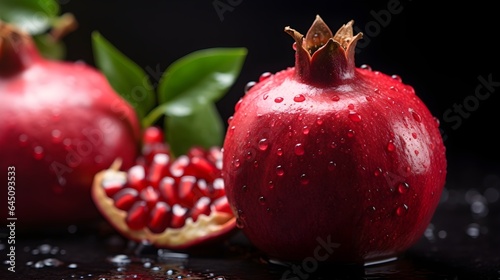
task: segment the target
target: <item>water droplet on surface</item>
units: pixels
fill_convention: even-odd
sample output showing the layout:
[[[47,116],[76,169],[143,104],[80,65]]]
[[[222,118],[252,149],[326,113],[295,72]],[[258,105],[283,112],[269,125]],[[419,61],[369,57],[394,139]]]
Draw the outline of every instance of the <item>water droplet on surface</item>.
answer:
[[[391,152],[395,151],[396,148],[393,142],[392,141],[391,139],[388,143],[386,149],[387,147],[387,151]]]
[[[304,155],[305,151],[305,150],[302,144],[300,143],[299,143],[295,145],[294,150],[294,151],[297,156],[301,156]]]
[[[394,86],[390,86],[389,90],[390,88],[390,90],[398,92],[398,88]]]
[[[420,122],[422,121],[422,119],[420,115],[416,112],[412,110],[411,109],[411,114],[415,121]]]
[[[277,97],[273,100],[277,103],[280,103],[284,100],[283,97]]]
[[[403,183],[399,183],[397,189],[400,194],[402,194],[406,193],[409,189],[409,184],[405,182],[401,182]]]
[[[260,196],[258,199],[260,205],[265,205],[266,201],[264,196]]]
[[[243,101],[243,100],[241,97],[235,105],[234,110],[235,112],[238,111]]]
[[[309,179],[306,174],[302,174],[300,177],[300,181],[302,185],[307,185],[309,183]]]
[[[283,154],[283,149],[282,148],[278,148],[276,152],[276,153],[278,156],[282,156]]]
[[[336,163],[334,161],[330,161],[328,164],[328,167],[327,167],[329,171],[331,171],[335,170],[336,166]]]
[[[231,117],[228,117],[227,122],[228,125],[230,125],[234,117],[233,116],[229,116]]]
[[[335,142],[331,142],[330,144],[330,148],[334,149],[335,147],[336,149],[337,145]]]
[[[259,82],[261,82],[267,79],[272,76],[272,73],[268,72],[265,72],[261,74],[259,78]]]
[[[374,172],[374,176],[377,177],[381,175],[383,171],[381,168],[377,168]]]
[[[69,263],[67,267],[71,269],[75,269],[78,268],[78,265],[74,263]]]
[[[249,90],[254,86],[255,86],[256,82],[255,81],[251,81],[247,83],[244,88],[244,93],[248,93]]]
[[[469,224],[466,230],[467,235],[468,235],[473,238],[475,238],[479,237],[480,233],[480,229],[479,225],[475,223],[470,223],[472,224]]]
[[[402,204],[404,205],[400,206],[396,209],[396,213],[398,216],[402,216],[406,214],[408,211],[408,206],[406,204]]]
[[[355,136],[355,131],[351,129],[349,129],[347,133],[347,135],[350,139],[351,138]]]
[[[299,94],[297,95],[292,99],[296,102],[301,102],[305,101],[305,96],[301,94]]]
[[[363,64],[359,67],[362,69],[363,69],[367,70],[372,71],[372,70],[371,66],[370,66],[366,64]]]
[[[122,266],[130,264],[131,260],[127,255],[121,254],[119,254],[108,258],[108,261],[115,265],[120,266]]]
[[[323,123],[323,119],[322,121],[321,117],[318,117],[316,121],[317,124],[320,125]]]
[[[28,142],[28,136],[25,134],[20,134],[18,140],[19,138],[19,144],[22,148],[23,147],[27,146]]]
[[[269,189],[273,189],[274,187],[274,182],[273,181],[269,181],[268,185]]]
[[[402,78],[398,75],[392,75],[391,78],[399,82],[402,82]]]
[[[235,159],[233,163],[234,167],[238,168],[240,165],[240,160],[239,159]]]
[[[236,224],[237,228],[243,229],[244,228],[244,224],[241,218],[238,217],[236,220]]]
[[[258,144],[259,150],[263,151],[267,150],[267,149],[269,145],[268,140],[265,138],[264,138],[260,140]]]
[[[361,121],[361,117],[358,113],[354,112],[350,112],[348,116],[351,121],[355,122],[359,122]]]
[[[276,168],[276,174],[281,177],[282,176],[284,175],[284,170],[282,166],[280,165],[279,164]]]
[[[33,157],[37,160],[41,160],[44,156],[44,149],[40,146],[36,146],[33,150]]]
[[[310,130],[308,126],[304,126],[302,130],[303,134],[305,135],[309,134]]]
[[[242,187],[242,191],[245,192],[247,191],[247,185],[243,185]]]

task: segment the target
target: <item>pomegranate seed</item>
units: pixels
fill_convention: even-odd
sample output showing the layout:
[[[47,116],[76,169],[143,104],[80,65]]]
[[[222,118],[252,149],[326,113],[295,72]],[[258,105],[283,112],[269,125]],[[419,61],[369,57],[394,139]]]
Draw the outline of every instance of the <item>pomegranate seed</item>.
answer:
[[[140,165],[135,165],[129,169],[127,173],[128,183],[131,187],[139,191],[143,189],[147,186],[146,173],[144,167]]]
[[[148,207],[153,208],[159,200],[160,195],[159,194],[157,190],[151,186],[148,186],[140,192],[140,198],[144,201],[146,202]]]
[[[179,203],[185,204],[183,205],[188,206],[192,206],[196,200],[196,196],[197,192],[199,192],[196,188],[196,181],[197,181],[196,177],[192,176],[183,176],[180,180],[178,188],[178,191]]]
[[[163,198],[168,204],[173,205],[179,201],[179,199],[177,193],[176,185],[175,180],[171,177],[165,177],[160,181],[159,186],[159,190],[160,194]]]
[[[127,210],[131,208],[134,203],[138,200],[139,194],[137,190],[130,188],[126,188],[121,190],[113,196],[114,204],[116,208],[123,210]]]
[[[205,149],[202,147],[193,147],[188,151],[187,155],[189,158],[198,157],[205,157]]]
[[[225,193],[224,182],[222,178],[218,178],[214,180],[212,186],[212,193],[213,197],[221,197],[225,195]]]
[[[143,134],[143,143],[146,144],[158,143],[162,143],[164,142],[164,138],[162,130],[158,127],[154,126],[152,126],[146,128]]]
[[[210,198],[206,197],[201,197],[195,204],[193,208],[191,209],[191,213],[190,213],[193,220],[194,221],[196,221],[197,220],[199,216],[203,214],[208,216],[210,213]]]
[[[169,147],[167,144],[161,143],[151,143],[149,144],[144,144],[142,150],[142,154],[145,159],[146,164],[149,165],[151,164],[155,155],[160,154],[169,154],[170,152]]]
[[[186,220],[186,216],[188,209],[177,204],[174,204],[172,208],[172,219],[170,225],[171,228],[180,228],[183,226],[184,226]]]
[[[171,208],[166,202],[160,201],[152,209],[150,214],[150,218],[148,224],[148,228],[154,233],[161,233],[168,227],[171,222],[172,217],[171,212]]]
[[[190,175],[194,176],[198,178],[204,178],[207,182],[211,182],[219,176],[219,171],[214,164],[209,161],[205,158],[196,156],[191,159],[189,166],[186,167],[184,175]]]
[[[101,184],[105,192],[108,197],[112,197],[127,184],[125,177],[121,176],[105,176]]]
[[[208,186],[207,182],[203,179],[198,179],[197,183],[196,184],[197,187],[200,191],[203,196],[206,196],[211,197],[212,195],[212,191],[210,187]]]
[[[171,164],[170,169],[170,173],[175,177],[181,177],[184,173],[185,168],[189,165],[190,160],[189,160],[188,156],[185,155],[181,155]]]
[[[227,197],[223,196],[213,201],[211,207],[211,211],[224,212],[224,213],[233,214],[232,210],[228,202]]]
[[[169,157],[168,155],[163,153],[160,153],[155,155],[151,164],[149,172],[148,179],[151,185],[155,187],[159,185],[158,184],[163,177],[168,174]]]
[[[211,147],[208,151],[206,157],[208,160],[217,165],[217,163],[222,161],[222,152],[221,148],[217,147]]]
[[[148,208],[146,202],[142,201],[138,201],[133,204],[133,205],[127,214],[126,221],[127,224],[130,229],[137,230],[144,228],[147,225],[149,213]]]

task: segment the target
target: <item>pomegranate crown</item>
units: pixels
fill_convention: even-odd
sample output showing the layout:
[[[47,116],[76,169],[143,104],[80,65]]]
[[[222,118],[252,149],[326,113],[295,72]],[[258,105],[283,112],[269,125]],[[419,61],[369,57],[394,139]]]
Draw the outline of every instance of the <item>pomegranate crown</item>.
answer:
[[[363,34],[359,33],[353,36],[353,19],[342,26],[334,35],[318,14],[315,20],[305,36],[288,26],[285,28],[285,32],[292,36],[295,41],[294,46],[296,53],[295,69],[297,78],[302,82],[319,86],[332,86],[340,84],[342,81],[353,77],[355,72],[354,54],[357,41],[362,38]]]

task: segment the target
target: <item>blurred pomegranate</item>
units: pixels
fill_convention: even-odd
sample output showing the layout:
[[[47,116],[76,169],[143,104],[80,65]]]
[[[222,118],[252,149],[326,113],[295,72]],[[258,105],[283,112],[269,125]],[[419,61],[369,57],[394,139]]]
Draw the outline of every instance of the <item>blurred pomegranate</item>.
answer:
[[[133,108],[114,91],[104,76],[97,70],[83,63],[47,60],[40,56],[30,36],[8,24],[0,22],[0,130],[0,170],[6,176],[9,171],[9,185],[11,192],[3,191],[0,196],[2,201],[7,201],[8,194],[11,208],[5,207],[1,210],[1,218],[5,221],[6,217],[17,217],[16,228],[32,228],[40,226],[79,224],[100,217],[91,199],[90,190],[94,175],[99,171],[109,167],[116,158],[121,158],[124,167],[132,165],[139,151],[140,133],[140,125]]]

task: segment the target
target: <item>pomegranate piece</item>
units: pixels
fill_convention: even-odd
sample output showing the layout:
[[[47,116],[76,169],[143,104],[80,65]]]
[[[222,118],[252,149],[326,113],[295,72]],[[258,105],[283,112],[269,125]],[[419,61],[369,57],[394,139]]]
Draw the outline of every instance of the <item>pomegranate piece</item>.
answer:
[[[285,31],[294,38],[295,66],[272,74],[264,73],[257,83],[249,84],[247,92],[236,105],[223,146],[223,175],[227,199],[237,215],[238,223],[251,242],[270,257],[281,260],[304,261],[326,243],[328,254],[321,258],[333,262],[357,264],[396,256],[417,242],[427,227],[438,204],[445,182],[447,162],[438,123],[410,85],[404,84],[399,76],[385,74],[366,67],[356,67],[354,60],[356,44],[363,34],[353,34],[353,22],[346,23],[334,35],[319,15],[305,36],[286,26]]]
[[[130,239],[138,241],[147,241],[160,248],[183,249],[221,238],[235,230],[235,218],[225,196],[224,185],[221,175],[221,170],[215,161],[220,160],[221,154],[214,151],[221,149],[213,147],[210,151],[195,146],[186,154],[171,161],[170,155],[161,152],[156,154],[151,161],[149,166],[138,164],[125,171],[119,171],[120,164],[118,160],[110,169],[100,172],[95,178],[92,190],[92,196],[96,205],[103,215],[121,234]],[[139,161],[144,158],[140,156]]]

